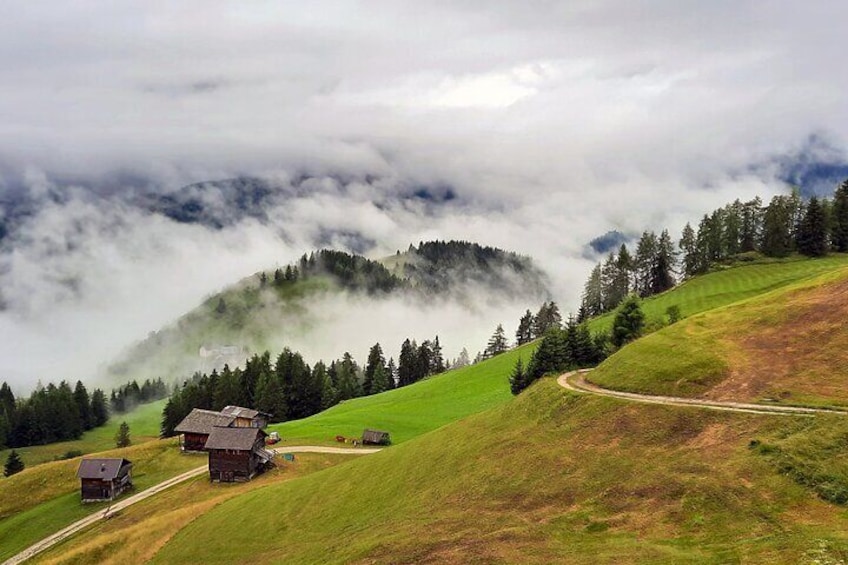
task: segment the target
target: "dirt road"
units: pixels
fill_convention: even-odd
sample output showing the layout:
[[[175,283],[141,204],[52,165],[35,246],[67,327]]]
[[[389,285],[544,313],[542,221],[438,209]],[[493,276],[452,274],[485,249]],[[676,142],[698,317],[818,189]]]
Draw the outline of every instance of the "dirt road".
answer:
[[[809,416],[819,413],[837,413],[846,414],[845,410],[783,406],[774,406],[757,404],[699,399],[648,395],[618,391],[603,388],[588,382],[584,376],[592,369],[564,373],[558,377],[557,381],[560,386],[572,391],[611,397],[637,402],[653,404],[684,406],[693,406],[707,409],[745,413],[759,414]]]
[[[89,526],[101,520],[106,519],[115,513],[123,509],[157,494],[173,486],[208,472],[208,466],[204,465],[162,482],[134,495],[118,500],[104,511],[97,512],[70,525],[56,533],[34,544],[23,551],[5,561],[2,565],[18,565]],[[314,446],[284,446],[273,449],[278,453],[320,453],[362,455],[378,452],[382,448],[359,448],[355,449],[334,447]]]

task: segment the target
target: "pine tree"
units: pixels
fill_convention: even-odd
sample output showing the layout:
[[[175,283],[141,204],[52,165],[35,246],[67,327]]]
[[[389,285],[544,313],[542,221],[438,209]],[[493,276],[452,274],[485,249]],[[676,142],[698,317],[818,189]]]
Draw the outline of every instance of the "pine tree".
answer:
[[[673,244],[667,230],[663,230],[659,239],[656,252],[650,273],[650,286],[649,290],[651,295],[658,294],[670,289],[674,286],[675,282],[672,272],[675,259],[674,254]]]
[[[384,372],[385,366],[385,360],[382,349],[378,342],[370,349],[364,373],[363,384],[363,389],[366,395],[374,394],[385,390],[386,383],[383,382],[380,389],[374,392],[374,376],[379,370]]]
[[[636,254],[634,261],[634,291],[642,297],[646,297],[652,294],[654,269],[656,263],[659,250],[659,243],[655,233],[646,231],[642,235],[637,245]]]
[[[833,234],[832,238],[834,248],[839,252],[848,252],[848,178],[837,188],[834,196],[833,209]]]
[[[744,253],[756,250],[761,237],[762,225],[762,201],[758,196],[757,198],[743,204],[742,213],[742,220],[740,234],[740,251]]]
[[[9,477],[24,470],[25,466],[24,463],[17,452],[14,449],[10,451],[4,466],[4,476]]]
[[[314,377],[321,387],[321,403],[322,411],[338,403],[338,392],[335,387],[329,372],[325,364],[321,360],[315,364],[312,371]]]
[[[94,421],[91,409],[91,405],[90,398],[86,389],[82,382],[78,380],[76,383],[73,395],[74,401],[77,408],[80,420],[84,430],[91,430],[94,426]]]
[[[271,414],[271,422],[278,422],[285,421],[289,410],[280,380],[275,372],[263,372],[260,377],[256,389],[256,399],[253,407],[257,410]]]
[[[818,199],[814,195],[810,199],[797,233],[797,245],[799,252],[805,255],[813,257],[820,257],[827,254],[828,244],[828,238],[825,213]]]
[[[612,341],[615,346],[620,347],[626,343],[635,339],[641,335],[645,322],[645,317],[642,311],[638,297],[634,296],[630,296],[621,306],[615,316],[613,324]]]
[[[412,344],[408,337],[403,343],[401,347],[398,363],[398,386],[405,386],[415,382],[415,370],[417,355],[416,349]]]
[[[338,383],[337,387],[340,400],[344,400],[357,397],[362,395],[361,385],[359,379],[359,369],[349,352],[345,352],[342,360],[336,366]]]
[[[683,274],[684,278],[689,278],[698,274],[699,259],[696,240],[696,236],[691,224],[687,223],[683,229],[681,239],[678,246],[683,254]]]
[[[471,362],[470,357],[467,348],[463,347],[458,357],[453,363],[453,368],[460,368],[468,366],[472,363]]]
[[[443,355],[442,349],[438,335],[437,335],[432,343],[432,357],[431,370],[432,374],[440,374],[446,371],[444,356]]]
[[[588,279],[585,284],[582,299],[581,306],[585,311],[587,317],[593,317],[601,315],[604,311],[604,299],[602,279],[602,268],[601,264],[597,264],[593,269]]]
[[[127,447],[131,445],[130,430],[128,425],[124,420],[120,425],[117,433],[115,437],[116,447],[121,448]]]
[[[516,395],[526,388],[526,375],[522,359],[519,357],[513,370],[509,377],[510,387],[512,394]]]
[[[508,344],[506,339],[504,330],[502,325],[498,324],[497,328],[489,340],[484,353],[485,358],[490,358],[500,354],[506,352],[508,348]]]
[[[792,223],[793,215],[790,200],[784,196],[774,196],[764,214],[763,221],[761,252],[769,257],[786,257],[792,250]]]
[[[533,339],[533,324],[534,318],[529,308],[520,319],[517,331],[516,332],[516,342],[518,346],[530,343]]]
[[[543,303],[533,320],[533,332],[534,338],[542,336],[551,328],[560,328],[562,320],[558,306],[555,302],[552,301]]]
[[[101,389],[95,389],[91,397],[91,410],[94,427],[99,427],[103,425],[107,422],[109,417],[106,402],[105,395]]]

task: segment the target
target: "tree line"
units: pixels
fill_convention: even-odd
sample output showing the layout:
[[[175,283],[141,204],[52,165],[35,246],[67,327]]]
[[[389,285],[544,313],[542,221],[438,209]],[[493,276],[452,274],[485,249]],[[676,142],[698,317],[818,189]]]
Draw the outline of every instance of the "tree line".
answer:
[[[823,256],[832,251],[848,253],[848,179],[836,189],[833,199],[812,197],[805,202],[796,189],[789,195],[776,195],[765,207],[759,197],[743,203],[738,199],[702,217],[695,230],[689,222],[684,227],[676,246],[665,229],[657,236],[655,232],[644,231],[633,252],[623,243],[616,253],[611,252],[604,261],[595,266],[585,284],[577,321],[585,320],[614,310],[632,293],[644,298],[669,290],[678,282],[706,272],[720,264],[740,260],[750,260],[758,253],[768,257],[785,257],[795,252],[812,257]]]
[[[62,381],[57,385],[51,382],[46,386],[39,385],[27,398],[16,398],[7,382],[0,384],[0,446],[15,448],[78,439],[84,432],[103,425],[108,421],[110,412],[121,412],[127,411],[140,404],[154,401],[167,396],[166,386],[161,379],[151,380],[147,379],[139,386],[135,380],[113,390],[109,401],[99,387],[90,393],[79,379],[73,389],[67,381]]]
[[[347,399],[374,394],[411,384],[433,374],[444,372],[447,368],[438,336],[432,340],[425,340],[419,345],[415,340],[405,339],[401,347],[397,365],[392,357],[387,360],[379,343],[371,347],[366,364],[362,368],[347,351],[340,359],[327,364],[320,360],[310,367],[299,352],[284,348],[272,362],[270,351],[254,355],[241,367],[231,368],[226,364],[221,372],[196,373],[173,391],[163,411],[161,427],[162,438],[174,435],[174,428],[195,408],[219,411],[229,404],[252,408],[272,415],[271,422],[278,422],[304,418],[319,412]]]

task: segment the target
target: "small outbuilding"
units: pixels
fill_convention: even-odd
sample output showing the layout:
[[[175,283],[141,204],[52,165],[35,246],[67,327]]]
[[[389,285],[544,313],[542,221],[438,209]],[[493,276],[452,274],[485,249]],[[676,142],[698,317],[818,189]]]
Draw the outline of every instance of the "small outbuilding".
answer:
[[[267,467],[273,464],[274,452],[265,449],[265,438],[267,434],[259,428],[245,427],[215,427],[210,434],[204,448],[209,452],[208,466],[210,475],[210,480],[222,482],[248,481]]]
[[[83,459],[80,463],[76,476],[81,480],[81,496],[82,502],[96,502],[113,500],[126,490],[132,488],[132,463],[128,460],[120,458],[100,458],[96,459]]]
[[[185,452],[195,452],[204,451],[206,442],[213,429],[218,426],[231,426],[235,421],[236,417],[230,414],[195,408],[175,427],[174,431],[180,434],[180,449]]]
[[[244,427],[265,428],[272,415],[252,409],[230,405],[221,410],[222,414],[235,417],[234,421],[231,425],[237,427]]]
[[[365,429],[362,435],[362,444],[381,445],[390,445],[390,436],[389,432],[381,431],[377,430]]]

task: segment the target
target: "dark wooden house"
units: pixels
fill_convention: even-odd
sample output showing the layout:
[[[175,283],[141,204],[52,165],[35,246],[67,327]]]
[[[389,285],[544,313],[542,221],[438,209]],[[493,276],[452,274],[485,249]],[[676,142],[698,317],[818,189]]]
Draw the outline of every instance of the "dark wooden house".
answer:
[[[111,501],[117,497],[126,490],[132,487],[132,464],[129,460],[118,458],[101,458],[97,459],[83,459],[80,463],[76,476],[81,479],[81,496],[82,502],[88,502]]]
[[[390,445],[390,437],[389,432],[368,429],[364,429],[362,436],[362,444],[383,445]]]
[[[217,426],[231,426],[235,420],[235,416],[209,410],[194,408],[175,428],[175,432],[181,434],[180,441],[180,446],[182,451],[204,451],[206,442],[213,429]]]
[[[220,411],[223,414],[235,417],[232,426],[239,427],[244,427],[265,428],[269,420],[272,415],[270,414],[247,408],[236,406],[227,406]]]
[[[273,463],[274,452],[265,449],[265,438],[267,434],[259,428],[245,427],[214,427],[204,447],[209,453],[208,465],[210,476],[210,480],[224,482],[247,481]]]

